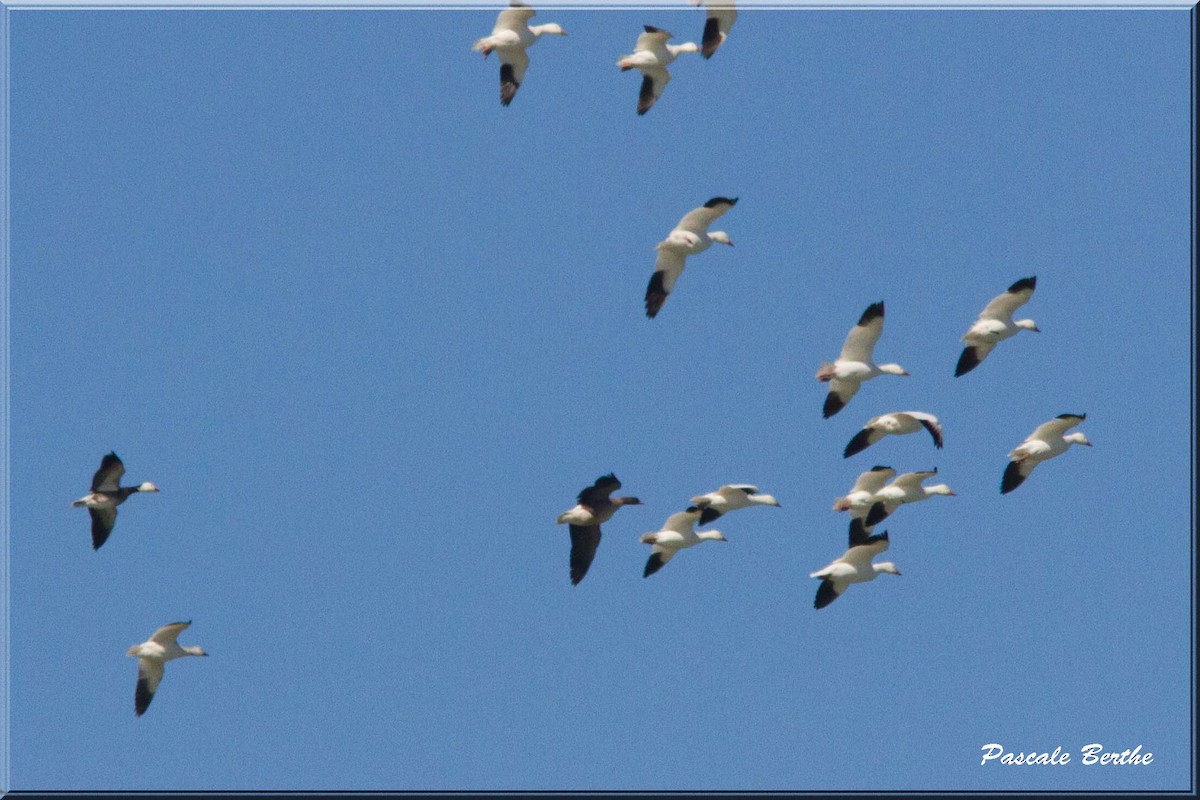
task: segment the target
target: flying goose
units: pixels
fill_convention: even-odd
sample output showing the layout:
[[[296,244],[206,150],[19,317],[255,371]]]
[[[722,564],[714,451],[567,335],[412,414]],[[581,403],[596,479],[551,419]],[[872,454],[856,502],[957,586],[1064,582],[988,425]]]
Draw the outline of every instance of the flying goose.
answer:
[[[643,34],[639,35],[635,47],[634,53],[621,57],[616,64],[623,71],[638,68],[644,76],[639,95],[637,107],[637,115],[644,115],[655,103],[672,77],[666,68],[683,52],[698,52],[699,48],[695,43],[689,42],[679,45],[666,44],[673,34],[646,24]]]
[[[1067,430],[1079,424],[1086,419],[1086,414],[1063,414],[1039,426],[1016,448],[1008,454],[1011,460],[1003,475],[1000,494],[1006,494],[1017,488],[1031,473],[1039,463],[1062,454],[1073,444],[1088,446],[1093,446],[1082,432],[1063,435]]]
[[[733,246],[728,234],[722,231],[707,232],[710,224],[725,213],[737,203],[738,198],[717,197],[709,199],[702,207],[694,209],[683,216],[665,240],[655,245],[658,253],[654,271],[648,285],[645,296],[646,317],[655,318],[684,268],[686,257],[705,251],[715,242]]]
[[[823,415],[826,419],[839,412],[855,394],[863,381],[885,374],[908,376],[908,372],[898,364],[893,363],[878,365],[872,362],[872,351],[882,332],[884,319],[884,305],[882,301],[868,306],[848,335],[837,360],[822,365],[816,374],[817,381],[830,383],[830,390],[824,404]]]
[[[621,506],[642,504],[637,497],[611,497],[612,492],[620,488],[621,483],[612,472],[600,477],[591,485],[580,491],[577,497],[577,505],[557,517],[557,524],[568,524],[572,543],[570,555],[570,569],[571,583],[576,586],[585,576],[594,558],[601,536],[600,524],[608,521]]]
[[[501,63],[500,72],[500,98],[503,106],[509,106],[523,81],[529,61],[526,49],[535,43],[544,34],[567,35],[560,25],[553,23],[529,26],[528,21],[536,14],[535,10],[519,2],[512,2],[509,7],[499,13],[491,35],[477,40],[471,49],[483,54],[485,59],[494,51],[498,51]]]
[[[723,485],[718,490],[691,498],[692,505],[703,509],[697,524],[706,525],[728,512],[754,505],[765,505],[779,507],[780,503],[772,496],[767,494],[760,494],[758,488],[752,485],[739,484],[735,485]]]
[[[692,0],[695,5],[703,5],[707,7],[706,21],[701,42],[701,55],[706,59],[710,58],[725,41],[732,26],[737,17],[737,12],[732,0]]]
[[[889,545],[888,535],[886,531],[878,535],[856,538],[852,530],[849,549],[839,558],[821,570],[811,573],[810,577],[823,579],[815,596],[814,608],[819,609],[826,607],[844,593],[850,584],[873,581],[881,573],[901,574],[893,562],[871,563],[873,558],[887,550]]]
[[[131,646],[127,652],[127,656],[138,658],[138,679],[135,692],[135,714],[140,717],[148,708],[163,676],[165,662],[186,656],[208,656],[206,652],[198,646],[181,647],[177,642],[178,635],[192,623],[188,621],[169,623],[155,631],[148,641]]]
[[[962,376],[979,365],[995,347],[998,343],[1014,336],[1021,330],[1040,331],[1033,319],[1012,320],[1012,315],[1016,309],[1028,302],[1036,287],[1036,277],[1032,276],[1015,281],[1006,292],[992,299],[962,338],[967,344],[960,357],[955,370],[955,377]]]
[[[662,568],[679,550],[691,547],[708,540],[728,541],[719,531],[714,530],[695,532],[694,527],[701,515],[702,510],[695,506],[690,506],[684,511],[670,515],[664,523],[660,531],[642,534],[640,542],[652,545],[652,551],[644,569],[643,577],[647,577]]]
[[[848,458],[860,452],[890,434],[899,435],[914,433],[924,428],[929,432],[937,449],[943,448],[943,429],[936,417],[928,413],[916,411],[905,411],[886,414],[872,418],[866,424],[850,441],[844,451],[844,457]]]
[[[117,507],[124,502],[131,494],[142,492],[160,492],[159,488],[153,483],[146,482],[130,487],[120,487],[119,482],[125,471],[123,462],[113,451],[103,457],[99,469],[94,473],[89,494],[73,502],[71,507],[87,507],[91,518],[91,530],[94,551],[103,545],[113,530],[117,514]]]
[[[852,541],[870,534],[874,526],[867,526],[865,520],[875,503],[874,494],[885,485],[887,481],[897,474],[891,467],[877,465],[870,470],[860,474],[854,485],[846,496],[834,499],[833,509],[839,512],[850,511],[850,537]]]
[[[921,485],[923,481],[937,474],[937,468],[932,470],[907,473],[897,476],[886,486],[880,489],[873,495],[871,508],[865,519],[865,525],[869,528],[877,524],[888,516],[897,508],[902,505],[921,501],[935,495],[944,495],[953,496],[957,494],[946,484],[926,486]]]

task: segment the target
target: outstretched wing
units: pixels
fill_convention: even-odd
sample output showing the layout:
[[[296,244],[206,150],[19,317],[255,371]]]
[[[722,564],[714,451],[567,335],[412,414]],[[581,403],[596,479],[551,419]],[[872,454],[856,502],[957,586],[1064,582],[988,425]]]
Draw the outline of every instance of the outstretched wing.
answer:
[[[524,28],[528,27],[528,21],[537,13],[534,9],[519,3],[513,3],[510,7],[503,10],[499,13],[493,31],[493,35],[505,31],[518,33]]]
[[[135,691],[135,714],[140,717],[147,710],[160,683],[164,673],[164,667],[162,661],[139,658],[138,678]]]
[[[152,636],[150,640],[165,647],[176,640],[179,634],[192,623],[189,621],[182,621],[168,624],[157,629]]]
[[[117,508],[110,506],[104,507],[89,507],[89,512],[91,519],[91,531],[94,551],[104,544],[114,528],[117,515]]]
[[[830,389],[823,407],[823,417],[828,418],[839,412],[859,390],[861,383],[856,381],[844,381],[834,377],[829,383]]]
[[[1033,470],[1039,462],[1028,460],[1010,461],[1003,474],[1000,494],[1007,494],[1020,486]]]
[[[577,502],[592,509],[608,500],[613,491],[619,489],[622,485],[613,472],[600,477],[591,485],[581,490],[577,497]]]
[[[524,50],[507,50],[501,50],[500,83],[500,94],[502,106],[507,106],[512,102],[518,89],[523,81],[529,62],[528,56]]]
[[[675,229],[691,232],[701,236],[705,234],[711,223],[724,214],[737,203],[738,198],[730,198],[718,196],[710,199],[704,205],[689,212],[681,218]]]
[[[646,315],[650,318],[655,317],[665,302],[675,283],[685,266],[686,257],[682,254],[665,248],[659,248],[654,271],[647,287],[645,298]]]
[[[571,584],[576,585],[584,578],[593,560],[601,538],[601,530],[599,525],[585,526],[569,525],[572,544],[570,555],[570,568]]]
[[[1035,440],[1048,441],[1062,436],[1066,431],[1086,420],[1086,414],[1063,414],[1050,421],[1038,426],[1025,441]]]
[[[985,307],[978,317],[981,319],[990,319],[1008,322],[1015,310],[1029,301],[1036,287],[1036,277],[1027,277],[1019,280],[1012,284],[1006,292],[993,298]]]
[[[845,341],[839,359],[845,361],[871,362],[873,349],[882,332],[884,317],[884,305],[882,301],[868,306],[861,316],[859,321],[850,331]]]
[[[91,486],[91,492],[105,492],[116,491],[119,487],[119,482],[125,471],[122,461],[113,451],[104,456],[98,470],[94,473]]]
[[[730,5],[723,7],[714,7],[710,5],[707,10],[707,15],[701,43],[701,53],[704,58],[710,58],[725,40],[733,23],[737,17],[737,11]]]
[[[641,68],[643,79],[639,93],[637,108],[637,115],[644,115],[655,103],[661,95],[667,84],[671,79],[671,75],[667,69],[662,67],[645,67]]]

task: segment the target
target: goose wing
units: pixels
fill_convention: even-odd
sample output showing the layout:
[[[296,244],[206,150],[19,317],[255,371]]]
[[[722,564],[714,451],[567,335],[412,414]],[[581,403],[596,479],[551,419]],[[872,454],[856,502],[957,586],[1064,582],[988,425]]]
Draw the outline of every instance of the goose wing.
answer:
[[[165,647],[176,641],[179,634],[191,624],[190,620],[166,624],[155,631],[149,640]]]
[[[112,506],[88,508],[91,519],[91,531],[94,551],[98,549],[104,544],[114,528],[118,510]]]
[[[704,58],[710,58],[717,50],[727,37],[732,25],[737,17],[737,12],[732,5],[717,7],[709,5],[701,45],[701,53]]]
[[[664,67],[642,67],[643,79],[639,92],[637,111],[637,115],[644,115],[655,103],[660,96],[671,78],[669,71]]]
[[[580,491],[577,497],[577,502],[594,509],[597,505],[607,502],[612,492],[620,488],[622,484],[612,472],[600,477],[591,485]]]
[[[655,317],[665,302],[675,283],[685,266],[686,257],[681,253],[665,248],[659,248],[655,266],[645,294],[645,303],[646,315],[651,318]]]
[[[718,196],[710,199],[704,205],[689,212],[681,218],[675,229],[686,231],[703,236],[712,222],[724,214],[737,203],[738,198],[730,198]]]
[[[1010,320],[1015,310],[1029,301],[1036,287],[1036,277],[1029,277],[1018,280],[1011,285],[1006,292],[993,298],[985,307],[978,317],[982,319],[998,320],[1006,322]]]
[[[839,359],[845,361],[871,362],[873,349],[882,332],[884,317],[884,302],[879,302],[868,306],[861,316],[859,321],[850,331],[844,343]]]
[[[493,35],[506,31],[518,33],[523,29],[528,27],[528,21],[537,13],[534,9],[519,3],[513,3],[510,7],[503,10],[499,13],[493,30]]]
[[[601,538],[601,530],[599,525],[583,526],[569,525],[572,544],[570,554],[570,568],[571,584],[576,585],[584,578],[593,560]]]
[[[1064,414],[1038,426],[1026,440],[1027,442],[1034,440],[1048,441],[1061,436],[1068,430],[1084,421],[1086,414]]]
[[[937,417],[931,414],[925,412],[915,411],[908,411],[904,412],[897,412],[896,416],[906,416],[917,422],[929,432],[934,442],[937,449],[943,449],[943,429]]]
[[[91,492],[105,492],[116,491],[119,487],[120,478],[124,475],[125,469],[122,461],[113,451],[103,457],[99,469],[94,473],[91,486]]]
[[[500,72],[500,95],[502,105],[507,106],[512,102],[519,87],[523,81],[529,62],[529,57],[524,50],[506,50],[499,50],[501,59]]]
[[[156,659],[138,658],[138,677],[135,692],[135,711],[137,716],[144,714],[151,702],[164,674],[164,666],[162,662]]]

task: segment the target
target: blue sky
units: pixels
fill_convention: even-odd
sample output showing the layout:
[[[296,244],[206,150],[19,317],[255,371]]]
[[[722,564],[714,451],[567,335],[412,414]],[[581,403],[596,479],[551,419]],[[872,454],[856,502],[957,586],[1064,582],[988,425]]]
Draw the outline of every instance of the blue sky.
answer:
[[[541,41],[512,107],[499,106],[496,63],[469,51],[491,28],[495,11],[10,11],[10,786],[23,789],[1185,789],[1191,784],[1190,358],[1188,11],[745,11],[713,60],[681,56],[662,100],[643,118],[634,114],[640,76],[615,69],[645,23],[698,39],[703,14],[680,10],[542,10],[535,22],[561,22],[570,35]],[[829,506],[874,463],[909,471],[935,467],[958,494],[900,510],[885,523],[899,569],[815,612],[813,572],[844,552],[847,520]],[[727,541],[687,550],[647,580],[639,537],[700,494],[728,482],[753,482],[782,502],[720,519]],[[821,419],[825,387],[812,378],[867,305],[884,299],[888,313],[877,359],[902,363],[913,376],[871,381],[837,417]],[[642,300],[658,243],[683,214],[716,194],[741,198],[720,223],[736,244],[694,257],[656,320],[643,317]],[[553,521],[594,478],[611,470],[645,504],[618,512],[583,583],[568,583],[568,532]],[[1025,311],[1043,330],[1008,341],[968,377],[952,378],[962,334],[989,299],[1029,274],[1039,285]],[[163,492],[130,499],[105,547],[91,551],[86,512],[70,508],[109,449],[125,459],[127,482],[154,481]],[[1081,411],[1094,449],[1074,448],[1003,498],[998,490],[1008,451],[1044,420]],[[133,716],[134,662],[124,650],[176,618],[195,621],[181,639],[212,656],[172,663],[147,715]],[[1014,751],[1144,746],[1150,766],[980,767],[980,747],[995,741]],[[892,437],[847,461],[841,448],[871,415],[912,408],[937,413],[947,432],[942,452],[924,436]]]

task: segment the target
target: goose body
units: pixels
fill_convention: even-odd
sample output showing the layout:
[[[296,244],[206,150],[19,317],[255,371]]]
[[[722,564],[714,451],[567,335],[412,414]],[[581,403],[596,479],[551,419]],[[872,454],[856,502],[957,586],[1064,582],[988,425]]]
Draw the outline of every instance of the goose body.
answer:
[[[1013,320],[1012,316],[1016,309],[1028,302],[1036,287],[1036,275],[1015,281],[1006,292],[992,299],[962,338],[967,343],[956,366],[955,377],[963,375],[977,367],[999,343],[1014,336],[1022,330],[1041,332],[1032,319]]]
[[[178,635],[191,624],[189,621],[168,624],[156,630],[149,640],[129,648],[126,655],[138,658],[138,679],[135,692],[135,711],[137,716],[144,714],[153,699],[164,673],[164,665],[168,661],[187,656],[207,656],[206,652],[198,646],[181,647],[177,641]]]
[[[943,429],[936,417],[928,413],[915,411],[895,412],[875,417],[869,420],[860,432],[851,439],[844,451],[844,457],[848,458],[864,450],[888,435],[903,435],[917,432],[923,429],[927,430],[933,439],[936,449],[943,448]]]
[[[1067,430],[1079,424],[1086,419],[1086,414],[1063,414],[1039,426],[1016,448],[1009,453],[1010,462],[1003,475],[1000,494],[1007,494],[1023,483],[1037,465],[1049,459],[1060,455],[1065,452],[1073,445],[1093,446],[1082,432],[1066,434]]]
[[[577,505],[557,517],[556,524],[568,524],[572,543],[570,558],[570,573],[572,585],[577,585],[585,576],[593,560],[601,538],[600,525],[610,519],[621,506],[628,505],[637,505],[642,503],[637,497],[610,497],[622,485],[612,472],[600,477],[592,485],[581,490],[577,497]]]
[[[733,24],[737,18],[737,12],[732,0],[693,0],[694,4],[706,6],[706,19],[700,49],[701,55],[706,59],[710,58],[725,41]]]
[[[661,530],[643,534],[640,538],[640,542],[652,545],[652,552],[645,566],[643,577],[647,577],[662,568],[679,550],[692,547],[704,541],[728,541],[721,533],[715,530],[696,532],[693,528],[700,518],[702,509],[691,505],[684,511],[670,515],[664,523]]]
[[[723,231],[708,232],[709,226],[737,203],[739,198],[713,197],[702,206],[686,213],[664,240],[656,245],[657,255],[655,268],[645,294],[646,317],[654,318],[662,307],[684,268],[687,257],[705,251],[715,242],[733,246],[729,236]]]
[[[885,573],[897,575],[901,574],[893,562],[871,563],[874,558],[888,549],[888,535],[886,531],[878,535],[856,538],[852,532],[849,549],[839,558],[820,570],[810,573],[810,577],[821,579],[814,602],[815,609],[822,609],[842,595],[851,584],[868,582]]]
[[[877,524],[902,505],[919,502],[935,495],[947,495],[952,496],[956,494],[947,484],[922,486],[923,481],[937,474],[937,469],[902,474],[893,479],[890,484],[878,490],[872,498],[872,505],[864,524],[869,528]]]
[[[491,35],[477,40],[472,49],[481,53],[486,59],[494,50],[500,57],[500,97],[502,106],[508,106],[512,101],[519,87],[523,83],[529,60],[526,50],[544,34],[567,35],[561,26],[555,23],[531,26],[527,23],[536,14],[535,10],[521,3],[513,2],[510,7],[500,12]]]
[[[643,77],[637,107],[637,115],[644,115],[655,103],[672,77],[667,68],[682,52],[698,52],[699,48],[695,43],[689,42],[679,45],[667,44],[674,34],[652,26],[646,25],[642,34],[638,37],[633,54],[621,56],[616,65],[623,71],[634,69],[641,70]]]
[[[830,383],[830,388],[823,409],[823,417],[828,418],[839,412],[859,390],[862,382],[885,374],[908,376],[908,372],[898,364],[891,363],[878,365],[873,362],[873,350],[882,332],[884,319],[884,304],[882,301],[868,306],[848,335],[839,356],[835,361],[823,364],[816,374],[817,381]]]
[[[120,487],[119,482],[125,471],[123,462],[113,451],[103,457],[100,467],[93,475],[90,494],[72,502],[72,507],[86,507],[90,511],[93,548],[97,549],[103,545],[113,530],[117,515],[117,506],[121,505],[131,495],[142,492],[160,492],[159,488],[151,482],[144,482],[136,486]]]
[[[691,504],[702,509],[697,525],[706,525],[730,511],[746,508],[753,505],[780,506],[779,502],[771,495],[760,493],[756,486],[745,484],[725,485],[712,492],[691,498]]]

